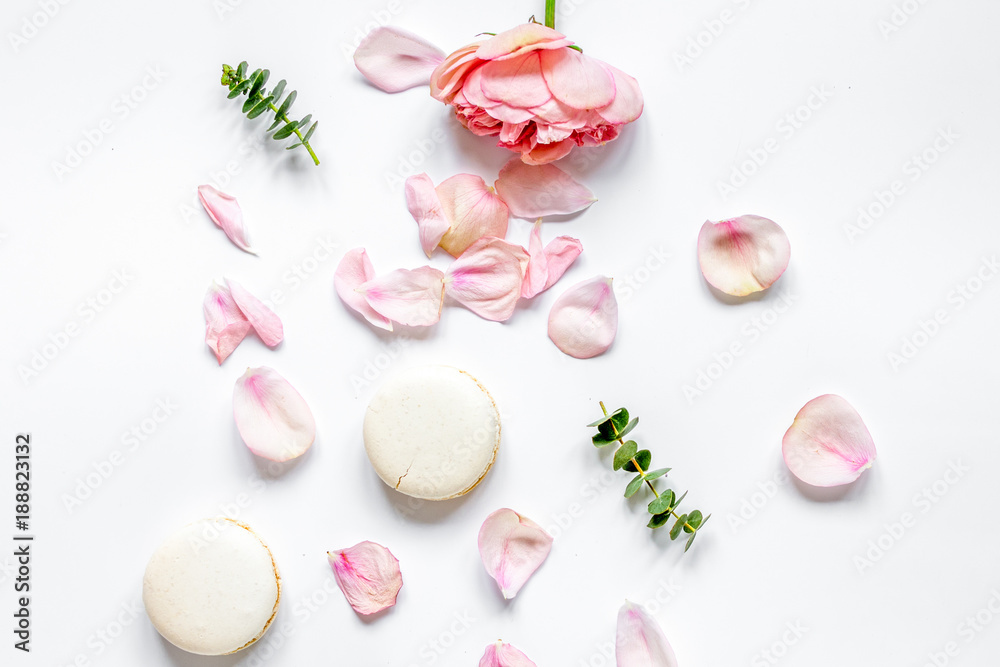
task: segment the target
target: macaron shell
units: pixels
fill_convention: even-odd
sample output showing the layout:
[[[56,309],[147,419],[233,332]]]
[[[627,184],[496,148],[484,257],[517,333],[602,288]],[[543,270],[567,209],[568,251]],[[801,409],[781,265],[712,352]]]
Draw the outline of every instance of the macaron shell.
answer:
[[[501,430],[499,414],[490,393],[470,374],[450,366],[428,366],[410,369],[391,378],[380,388],[368,406],[363,428],[366,451],[376,472],[386,484],[412,497],[430,500],[445,500],[463,495],[479,484],[493,465],[499,445]]]
[[[143,601],[150,620],[163,637],[179,648],[199,655],[221,655],[236,652],[251,645],[265,633],[276,614],[280,600],[280,576],[270,550],[247,525],[227,518],[201,520],[185,527],[167,539],[150,558],[143,580]]]

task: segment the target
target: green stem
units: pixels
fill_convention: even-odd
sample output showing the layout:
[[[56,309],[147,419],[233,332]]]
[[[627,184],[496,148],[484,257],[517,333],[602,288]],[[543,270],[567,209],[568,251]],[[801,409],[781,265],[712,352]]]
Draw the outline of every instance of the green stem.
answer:
[[[545,17],[545,26],[555,30],[556,0],[546,0]]]
[[[640,475],[645,475],[646,471],[643,469],[634,456],[631,462]],[[645,482],[656,498],[660,497],[655,488],[649,480],[645,478]],[[602,400],[599,404],[605,417],[609,415]],[[698,528],[695,528],[685,521],[684,525],[692,530],[692,532],[697,532]],[[669,513],[676,519],[680,518],[678,514],[672,508]],[[611,425],[615,435],[619,434],[618,429],[612,421]],[[624,447],[624,442],[622,438],[616,438],[620,445]]]
[[[296,128],[293,132],[298,138],[302,144],[307,150],[314,162],[317,166],[321,163],[308,142],[304,141],[299,128]],[[274,112],[276,117],[286,123],[291,122],[285,113],[278,115],[278,109],[273,103],[269,103],[268,106]],[[260,98],[260,92],[256,95]]]

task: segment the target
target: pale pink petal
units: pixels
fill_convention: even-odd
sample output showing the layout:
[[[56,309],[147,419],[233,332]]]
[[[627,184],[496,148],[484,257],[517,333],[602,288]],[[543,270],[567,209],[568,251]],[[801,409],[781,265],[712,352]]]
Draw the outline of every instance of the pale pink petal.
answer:
[[[556,143],[539,144],[526,152],[522,152],[521,158],[526,164],[533,165],[543,165],[561,159],[570,153],[577,144],[571,139],[567,139]]]
[[[576,109],[598,109],[611,104],[615,97],[615,83],[612,75],[601,61],[589,57],[573,49],[564,49],[539,51],[540,69],[551,94],[558,100]]]
[[[475,242],[457,259],[450,266],[445,277],[446,293],[484,319],[495,321],[504,321],[510,318],[520,297],[523,278],[529,262],[529,255],[522,247],[494,237],[485,237]]]
[[[405,184],[405,196],[408,209],[418,226],[420,241],[425,254],[429,257],[438,245],[450,226],[444,215],[441,203],[432,181],[427,173],[407,177]]]
[[[475,55],[478,48],[485,40],[478,40],[451,53],[445,59],[432,73],[430,81],[430,91],[432,97],[446,104],[450,104],[463,85],[470,70],[482,64],[481,60]]]
[[[450,226],[449,230],[442,238],[440,242],[441,247],[450,254],[457,257],[476,241],[487,236],[502,238],[506,236],[510,209],[486,182],[480,177],[470,174],[458,174],[447,179],[436,187],[436,192],[441,203],[444,216]]]
[[[427,266],[412,270],[399,269],[388,274],[368,281],[357,288],[372,308],[378,313],[396,322],[409,326],[429,326],[439,321],[444,292],[444,274],[437,269]]]
[[[248,370],[235,384],[233,400],[233,409],[236,425],[243,440],[253,453],[267,459],[280,462],[299,457],[307,451],[315,440],[316,428],[312,413],[302,396],[281,376],[268,366]]]
[[[573,44],[564,35],[543,25],[531,22],[527,23],[497,34],[484,42],[476,52],[476,56],[483,60],[491,60],[515,57],[532,50],[541,49],[557,49]]]
[[[366,541],[345,549],[328,552],[328,559],[338,585],[354,610],[361,615],[371,615],[395,605],[397,597],[403,583],[398,561],[386,547],[370,541]]]
[[[790,427],[785,434],[782,443],[783,458],[791,472],[802,481],[814,486],[825,487],[844,485],[854,481],[866,470],[871,467],[876,457],[876,449],[870,433],[856,410],[843,397],[829,394],[812,399],[799,411]]]
[[[529,261],[521,291],[522,298],[531,298],[548,289],[557,282],[582,252],[582,245],[579,240],[566,236],[559,236],[543,248],[540,235],[541,218],[535,224],[531,232],[528,249]]]
[[[206,322],[206,342],[215,354],[220,365],[235,349],[251,329],[251,324],[237,304],[229,288],[213,282],[203,301],[203,310]]]
[[[571,287],[556,300],[550,313],[548,325],[548,335],[558,348],[568,355],[582,359],[590,358],[603,353],[611,346],[616,336],[618,324],[618,308],[610,277],[599,276],[590,280],[579,283]]]
[[[700,230],[698,241],[698,252],[700,267],[705,278],[712,286],[729,295],[744,296],[769,288],[786,270],[790,257],[790,243],[782,228],[769,219],[754,215],[746,215],[715,223],[707,221]]]
[[[501,641],[495,643],[487,646],[484,656],[480,659],[479,667],[537,667],[535,663],[528,658],[524,653],[510,644],[506,644]]]
[[[361,42],[354,54],[354,61],[357,68],[373,85],[389,93],[399,92],[420,85],[427,85],[435,68],[444,61],[445,55],[443,51],[420,37],[406,31],[391,27],[380,27],[369,33]]]
[[[598,109],[597,113],[605,120],[610,123],[617,124],[629,123],[637,119],[643,111],[643,96],[636,80],[629,75],[609,65],[604,64],[615,80],[616,91],[614,101],[608,106]]]
[[[274,312],[237,282],[227,278],[226,282],[234,301],[257,333],[266,345],[272,348],[283,340],[283,328],[281,320]]]
[[[372,325],[389,331],[393,329],[391,321],[373,309],[358,288],[375,277],[375,273],[371,262],[364,248],[355,248],[345,254],[335,273],[334,284],[338,295],[345,304],[360,314]]]
[[[522,108],[537,106],[546,102],[552,97],[542,77],[541,62],[537,51],[514,58],[490,61],[481,68],[481,85],[482,93],[491,100]],[[604,105],[611,101],[610,96]]]
[[[554,539],[536,523],[509,509],[500,509],[489,515],[482,525],[478,537],[478,544],[482,560],[487,572],[496,582],[505,599],[512,599],[548,556]]]
[[[553,215],[561,215],[573,213],[585,209],[597,200],[592,192],[555,165],[548,164],[535,166],[526,164],[518,158],[513,158],[503,166],[495,183],[497,193],[507,205],[514,216],[531,219]]]
[[[200,185],[197,190],[200,201],[213,222],[218,226],[237,247],[252,254],[257,254],[251,247],[244,224],[241,208],[235,198],[218,190],[210,185]]]
[[[674,652],[658,623],[638,605],[626,601],[618,613],[616,643],[616,667],[677,667],[678,663]]]

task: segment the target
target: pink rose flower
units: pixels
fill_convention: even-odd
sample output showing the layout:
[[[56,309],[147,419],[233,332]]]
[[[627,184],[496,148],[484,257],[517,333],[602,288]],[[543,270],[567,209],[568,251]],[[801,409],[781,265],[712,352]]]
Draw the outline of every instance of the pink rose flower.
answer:
[[[498,136],[498,146],[518,152],[526,164],[544,164],[564,157],[576,146],[598,146],[616,138],[622,126],[637,119],[643,110],[642,94],[634,78],[607,64],[571,48],[572,42],[559,32],[536,23],[528,23],[468,45],[447,56],[433,71],[430,80],[431,95],[437,100],[453,106],[458,120],[473,133],[482,136]]]

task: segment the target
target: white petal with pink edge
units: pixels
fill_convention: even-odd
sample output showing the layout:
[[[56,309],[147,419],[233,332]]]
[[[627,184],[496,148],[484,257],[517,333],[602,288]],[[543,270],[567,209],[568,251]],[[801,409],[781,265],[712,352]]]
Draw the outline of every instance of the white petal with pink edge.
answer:
[[[218,190],[210,185],[202,185],[197,188],[199,199],[212,220],[227,236],[237,247],[251,254],[257,253],[251,248],[244,222],[241,208],[235,198]]]
[[[571,287],[556,300],[550,313],[548,324],[548,336],[563,353],[576,358],[587,359],[601,354],[611,347],[617,334],[618,320],[618,307],[610,277],[599,276],[590,280],[579,283]]]
[[[782,440],[782,452],[786,465],[796,477],[810,485],[824,487],[844,485],[854,481],[866,470],[872,466],[876,456],[876,449],[870,433],[856,410],[842,397],[830,393],[813,399],[801,408]]]
[[[470,174],[458,174],[447,179],[438,185],[435,189],[442,206],[442,210],[450,228],[441,239],[440,244],[443,249],[450,254],[457,257],[476,241],[487,236],[501,238],[506,237],[509,215],[509,210],[507,206],[491,187],[487,186],[481,177]]]
[[[394,27],[380,27],[372,31],[362,40],[354,54],[354,61],[357,68],[372,84],[384,91],[391,93],[399,92],[414,87],[429,84],[432,72],[446,58],[443,51],[415,34]]]
[[[478,240],[450,265],[445,276],[445,293],[484,319],[495,321],[504,321],[510,318],[521,295],[523,278],[530,259],[524,248],[495,237],[486,237]]]
[[[642,607],[626,601],[620,610],[618,615],[615,654],[617,667],[677,667],[678,663],[674,652],[660,626]]]
[[[220,365],[230,355],[253,327],[234,299],[230,289],[213,281],[203,300],[203,310],[206,323],[206,343],[213,351]]]
[[[530,259],[521,290],[521,297],[531,298],[548,289],[557,282],[582,252],[582,245],[579,240],[566,236],[557,237],[543,248],[540,234],[542,224],[540,218],[533,227],[530,237],[528,251]]]
[[[393,329],[391,320],[377,312],[368,302],[365,297],[358,289],[365,283],[375,278],[375,272],[364,248],[355,248],[346,253],[339,264],[334,277],[334,285],[338,295],[346,305],[360,314],[372,325],[389,331]]]
[[[500,172],[495,184],[496,191],[507,205],[514,216],[529,219],[553,215],[564,215],[583,210],[595,202],[596,198],[592,192],[555,165],[549,164],[535,166],[526,164],[519,158],[515,157],[506,163]]]
[[[299,457],[309,449],[315,440],[316,429],[313,415],[306,402],[290,383],[270,367],[247,368],[247,372],[236,381],[233,398],[233,410],[236,426],[246,445],[254,454],[273,461],[282,462]]]
[[[419,236],[422,249],[429,258],[434,249],[438,247],[444,235],[450,229],[450,225],[444,215],[441,202],[438,196],[433,183],[426,172],[406,179],[404,190],[407,207],[418,226]]]
[[[226,283],[235,302],[263,342],[270,347],[274,347],[283,340],[283,327],[281,319],[273,311],[236,281],[227,278]]]
[[[536,523],[512,510],[504,508],[491,513],[481,526],[478,539],[479,550],[486,571],[496,582],[505,599],[512,599],[549,555],[553,541],[552,537]]]
[[[479,663],[479,667],[537,667],[535,663],[528,658],[523,652],[511,645],[498,640],[495,644],[488,645],[484,654]]]
[[[354,610],[361,615],[370,615],[394,606],[403,583],[399,562],[387,548],[374,542],[366,541],[349,548],[327,552],[328,559],[338,585]]]
[[[707,221],[702,227],[698,239],[698,254],[700,266],[705,279],[718,290],[733,296],[745,296],[768,288],[783,274],[788,265],[790,257],[790,244],[787,236],[781,227],[771,220],[755,215],[745,215],[718,222]]]
[[[362,294],[371,308],[381,315],[395,322],[409,326],[430,326],[439,321],[444,295],[444,275],[440,270],[426,266],[414,270],[400,269],[368,281],[357,288],[358,292]]]

